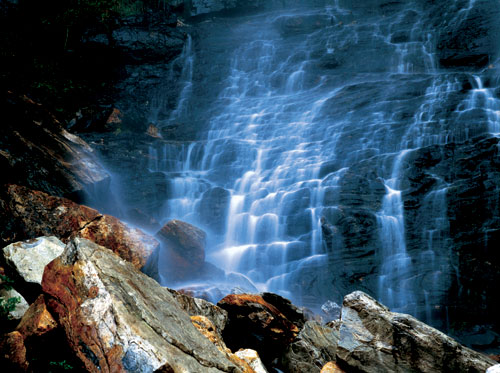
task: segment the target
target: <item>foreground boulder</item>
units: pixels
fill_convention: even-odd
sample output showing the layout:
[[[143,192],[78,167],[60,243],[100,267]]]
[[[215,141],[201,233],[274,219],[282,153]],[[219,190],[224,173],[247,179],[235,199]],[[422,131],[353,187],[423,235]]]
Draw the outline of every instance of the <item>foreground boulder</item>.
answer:
[[[47,297],[47,305],[54,314],[65,331],[68,344],[84,364],[88,372],[116,372],[120,371],[141,372],[174,372],[178,371],[193,372],[237,372],[242,371],[232,363],[192,325],[190,318],[180,307],[167,289],[163,288],[152,279],[136,270],[131,264],[124,261],[108,250],[84,239],[76,238],[69,242],[64,253],[52,262],[47,265],[41,286]]]
[[[257,351],[266,365],[270,364],[274,359],[278,357],[295,338],[299,332],[299,327],[288,320],[284,314],[275,306],[264,300],[261,295],[243,294],[231,294],[222,299],[217,305],[228,312],[229,321],[223,334],[226,343],[230,349],[234,351],[243,348],[249,348]]]
[[[145,264],[150,253],[158,246],[158,242],[150,236],[137,229],[131,229],[116,218],[109,215],[104,215],[89,207],[77,204],[65,198],[50,196],[45,193],[31,190],[25,187],[14,185],[8,185],[0,201],[4,208],[0,215],[0,223],[4,223],[1,229],[1,233],[3,244],[7,244],[21,240],[30,239],[42,236],[54,236],[66,243],[71,237],[78,236],[88,239],[111,250],[133,264],[136,268],[140,268]]]
[[[363,292],[357,291],[348,295],[344,298],[340,328],[340,338],[337,351],[337,359],[342,366],[360,372],[374,373],[381,372],[423,372],[427,373],[438,372],[484,372],[496,362],[481,354],[464,347],[446,335],[406,314],[393,313],[387,308]]]

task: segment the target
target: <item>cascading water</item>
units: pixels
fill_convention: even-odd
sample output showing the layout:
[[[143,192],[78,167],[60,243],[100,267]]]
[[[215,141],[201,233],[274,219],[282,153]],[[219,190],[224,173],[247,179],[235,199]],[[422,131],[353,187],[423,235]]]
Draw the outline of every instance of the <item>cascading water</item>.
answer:
[[[325,1],[326,6],[272,11],[264,14],[206,20],[197,26],[205,36],[188,40],[182,54],[174,63],[167,82],[176,81],[178,96],[175,108],[168,108],[159,91],[149,120],[162,130],[198,124],[195,141],[162,141],[150,146],[149,170],[163,173],[168,181],[168,198],[158,211],[162,224],[173,217],[198,225],[209,232],[207,259],[228,272],[241,273],[259,289],[278,292],[300,303],[316,306],[328,298],[337,301],[348,291],[359,288],[369,291],[390,307],[432,321],[448,287],[458,275],[451,247],[447,199],[451,178],[435,164],[448,156],[446,145],[467,141],[477,135],[500,134],[498,79],[494,69],[486,67],[476,71],[442,69],[438,47],[441,35],[433,23],[440,6],[416,1],[406,4],[391,2],[378,7],[343,1]],[[446,9],[447,25],[464,23],[478,4],[470,1],[466,7],[457,3]]]

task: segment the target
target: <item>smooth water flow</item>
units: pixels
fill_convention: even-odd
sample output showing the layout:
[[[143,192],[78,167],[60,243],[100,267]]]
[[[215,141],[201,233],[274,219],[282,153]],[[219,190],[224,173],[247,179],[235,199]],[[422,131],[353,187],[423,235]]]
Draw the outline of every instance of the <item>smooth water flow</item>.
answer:
[[[195,142],[163,142],[150,148],[150,171],[163,172],[169,183],[169,196],[161,210],[162,223],[174,217],[200,226],[209,232],[207,259],[224,270],[241,274],[260,290],[275,291],[302,303],[311,304],[338,297],[353,287],[369,290],[390,307],[431,320],[434,307],[441,302],[443,290],[455,275],[451,258],[446,204],[448,183],[440,174],[421,171],[422,164],[441,157],[437,147],[469,139],[480,134],[500,134],[500,101],[493,86],[485,88],[486,69],[475,73],[440,69],[437,55],[438,33],[431,25],[434,10],[419,3],[393,4],[377,11],[361,6],[350,9],[332,1],[325,7],[286,9],[253,16],[207,21],[199,26],[206,35],[199,40],[188,39],[184,51],[175,64],[181,66],[177,105],[163,120],[153,111],[151,117],[160,129],[179,123],[203,123]],[[474,1],[453,16],[450,22],[462,22],[474,6]],[[415,183],[426,181],[426,187],[415,193]],[[159,98],[157,111],[165,110]]]

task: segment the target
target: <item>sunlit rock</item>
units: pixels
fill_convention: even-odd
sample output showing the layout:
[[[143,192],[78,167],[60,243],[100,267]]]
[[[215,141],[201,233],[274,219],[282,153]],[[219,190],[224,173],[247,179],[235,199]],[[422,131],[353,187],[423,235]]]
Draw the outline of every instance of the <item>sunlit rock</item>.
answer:
[[[236,352],[235,355],[239,358],[247,362],[253,370],[256,373],[268,373],[267,369],[265,367],[260,359],[259,355],[258,355],[257,351],[249,349],[244,349]]]
[[[348,366],[359,371],[368,373],[387,372],[424,372],[463,371],[481,373],[496,363],[484,355],[464,347],[446,335],[408,315],[390,312],[389,309],[364,293],[358,291],[348,295],[344,298],[340,328],[340,338],[338,344],[337,359]]]
[[[53,236],[48,237],[41,237],[25,241],[13,243],[3,248],[3,255],[7,264],[13,268],[24,281],[41,285],[42,278],[44,269],[47,264],[61,254],[64,250],[65,244]]]
[[[135,371],[152,372],[158,370],[162,371],[219,372],[240,371],[215,346],[196,330],[190,319],[167,290],[110,251],[84,239],[76,238],[69,242],[64,253],[46,267],[42,284],[46,296],[49,309],[57,315],[58,321],[65,330],[68,343],[89,372],[118,371]]]
[[[30,338],[34,336],[37,337],[41,336],[51,331],[57,327],[57,323],[51,314],[47,309],[44,295],[40,295],[35,302],[30,305],[29,308],[23,316],[16,329],[19,332],[23,335],[24,339]]]

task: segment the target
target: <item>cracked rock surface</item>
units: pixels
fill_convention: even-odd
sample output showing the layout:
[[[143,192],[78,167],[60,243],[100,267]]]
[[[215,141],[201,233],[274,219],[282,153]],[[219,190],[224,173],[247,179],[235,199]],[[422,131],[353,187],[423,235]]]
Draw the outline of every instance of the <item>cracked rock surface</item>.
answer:
[[[68,244],[63,254],[46,267],[42,284],[49,309],[55,314],[65,331],[68,344],[82,361],[89,372],[152,372],[156,371],[193,372],[240,372],[239,368],[232,363],[193,326],[187,313],[182,310],[169,291],[108,250],[82,238],[74,238]]]

